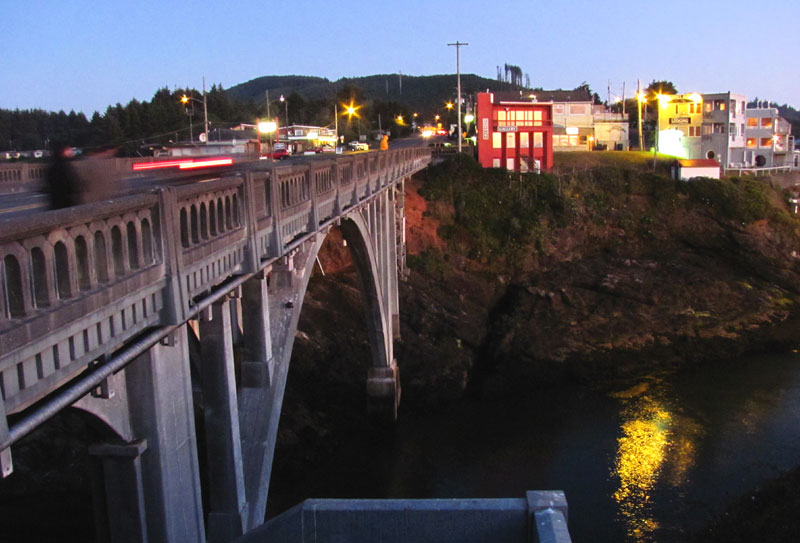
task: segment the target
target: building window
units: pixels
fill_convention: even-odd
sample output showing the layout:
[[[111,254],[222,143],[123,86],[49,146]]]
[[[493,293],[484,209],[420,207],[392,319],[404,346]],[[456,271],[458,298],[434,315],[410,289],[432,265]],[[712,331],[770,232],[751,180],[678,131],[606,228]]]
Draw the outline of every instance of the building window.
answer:
[[[701,113],[701,110],[702,104],[698,103],[690,103],[689,106],[689,113],[692,114],[697,114]]]
[[[556,115],[563,115],[564,113],[564,105],[562,104],[556,104],[558,105],[553,105],[553,114]]]
[[[702,127],[702,131],[703,135],[711,135],[712,133],[712,126],[709,124],[704,124]]]
[[[495,168],[500,168],[501,164],[501,159],[499,158],[493,158],[492,161],[492,167]]]
[[[762,128],[766,128],[771,129],[773,125],[773,119],[769,117],[762,117],[760,123]]]
[[[569,105],[569,115],[582,115],[586,114],[586,106],[584,105]]]
[[[736,124],[731,123],[729,126],[729,132],[733,138],[734,137],[736,136]]]
[[[536,110],[538,111],[533,111],[533,121],[534,119],[533,125],[536,126],[542,126],[542,111],[540,110]]]
[[[506,133],[506,147],[509,148],[515,148],[516,146],[516,142],[515,135],[517,135],[513,132],[510,132]]]
[[[542,148],[543,146],[543,133],[539,132],[534,132],[533,135],[534,148]]]
[[[515,159],[513,158],[507,158],[506,161],[506,169],[509,170],[514,170],[515,168]]]
[[[714,102],[715,106],[715,110],[720,111],[725,111],[726,109],[726,105],[725,101],[721,100],[717,100]]]
[[[699,126],[689,126],[688,129],[688,136],[691,137],[698,137],[701,135],[700,132],[701,127]]]
[[[731,100],[731,116],[734,117],[736,116],[736,100]]]
[[[501,147],[501,138],[502,134],[498,132],[493,132],[492,135],[492,148],[495,149],[500,149]]]
[[[713,103],[711,102],[706,102],[705,105],[705,111],[710,113],[713,109]]]
[[[724,134],[724,124],[722,123],[714,123],[713,126],[713,133],[716,134]]]
[[[756,117],[749,117],[751,118],[747,118],[746,123],[747,127],[757,127],[758,125],[759,119]]]
[[[768,137],[764,137],[766,138],[760,138],[760,142],[759,146],[763,148],[767,148],[771,147],[772,143],[772,138]]]
[[[756,148],[756,138],[747,138],[746,141],[746,147],[749,148]]]
[[[520,148],[523,149],[528,149],[529,147],[529,133],[527,132],[524,132],[520,133]]]

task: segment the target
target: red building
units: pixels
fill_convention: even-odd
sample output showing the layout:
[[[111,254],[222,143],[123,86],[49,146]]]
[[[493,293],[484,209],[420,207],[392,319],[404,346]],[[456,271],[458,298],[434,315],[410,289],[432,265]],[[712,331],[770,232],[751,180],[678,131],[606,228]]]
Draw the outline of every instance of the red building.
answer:
[[[478,159],[483,167],[493,167],[522,172],[531,171],[549,171],[553,164],[553,123],[552,102],[537,102],[535,97],[530,97],[511,92],[488,92],[477,94],[477,134]]]

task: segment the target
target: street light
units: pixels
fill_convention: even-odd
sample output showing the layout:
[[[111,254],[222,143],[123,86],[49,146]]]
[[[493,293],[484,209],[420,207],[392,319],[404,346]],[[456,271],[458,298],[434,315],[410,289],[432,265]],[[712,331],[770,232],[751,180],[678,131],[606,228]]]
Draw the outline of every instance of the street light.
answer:
[[[358,126],[359,138],[361,134],[360,129],[360,117],[358,111],[362,106],[357,106],[353,104],[352,99],[349,104],[342,104],[344,108],[344,112],[343,115],[348,115],[348,124],[350,123],[353,116],[357,117],[358,122]]]
[[[190,101],[195,101],[203,104],[204,116],[205,144],[208,144],[209,137],[208,126],[207,103],[205,88],[205,79],[203,76],[203,99],[202,101],[184,94],[181,99],[181,102],[185,105],[189,104]],[[192,123],[191,118],[193,114],[193,107],[190,109],[186,108],[187,115],[189,116],[190,126],[189,124],[190,132],[190,141],[193,140],[192,127]]]
[[[279,100],[280,102],[284,103],[285,107],[285,115],[287,130],[288,130],[289,123],[288,114],[288,100],[281,93]]]
[[[273,133],[278,129],[278,124],[274,121],[257,121],[257,132],[259,147],[259,158],[261,158],[261,134],[268,134]],[[271,147],[271,136],[268,140],[269,144],[270,158],[272,158]]]
[[[647,102],[647,101],[643,93],[639,92],[637,93],[638,115],[638,121],[639,143],[639,148],[642,152],[644,143],[643,137],[642,126],[642,104]]]

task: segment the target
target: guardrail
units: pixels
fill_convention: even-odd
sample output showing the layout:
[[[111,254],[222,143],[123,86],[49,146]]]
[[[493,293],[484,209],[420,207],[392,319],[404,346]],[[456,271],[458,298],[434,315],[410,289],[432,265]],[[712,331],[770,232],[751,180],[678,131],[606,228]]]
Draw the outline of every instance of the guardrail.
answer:
[[[285,255],[288,251],[395,182],[425,167],[430,161],[430,151],[421,147],[316,161],[301,165],[250,164],[208,183],[160,187],[148,192],[0,222],[0,392],[0,452],[21,435],[10,435],[5,416],[23,410],[89,369],[148,329],[178,324],[188,319],[210,297],[225,294],[214,290],[229,280],[254,273]]]
[[[272,541],[313,541],[317,543],[343,543],[369,541],[380,541],[384,543],[456,541],[460,543],[523,543],[527,542],[550,543],[571,543],[571,537],[567,527],[568,507],[563,491],[528,491],[525,498],[485,499],[398,499],[376,500],[312,499],[303,502],[236,540],[235,543],[264,543]]]

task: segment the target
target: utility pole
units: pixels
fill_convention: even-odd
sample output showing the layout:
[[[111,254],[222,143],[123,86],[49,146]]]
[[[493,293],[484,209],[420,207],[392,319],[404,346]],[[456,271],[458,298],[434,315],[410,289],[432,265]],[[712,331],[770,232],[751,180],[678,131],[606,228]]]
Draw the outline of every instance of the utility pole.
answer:
[[[642,100],[640,82],[637,78],[637,95],[636,95],[638,107],[638,126],[639,146],[639,150],[642,151],[643,149],[643,144],[642,121],[642,106],[641,108]]]
[[[467,43],[463,43],[456,41],[458,42],[446,44],[449,46],[455,46],[457,53],[457,112],[458,116],[457,120],[458,140],[458,152],[460,156],[462,149],[461,104],[461,94],[460,71],[460,47],[463,46],[470,45]]]
[[[207,108],[207,103],[205,85],[205,79],[204,75],[202,79],[203,89],[203,95],[204,117],[205,143],[206,147],[208,145],[209,137],[208,121]]]

